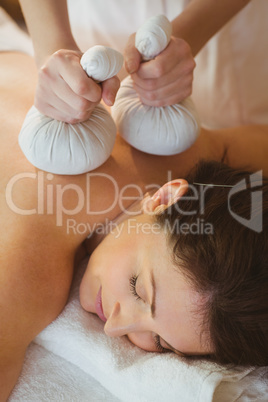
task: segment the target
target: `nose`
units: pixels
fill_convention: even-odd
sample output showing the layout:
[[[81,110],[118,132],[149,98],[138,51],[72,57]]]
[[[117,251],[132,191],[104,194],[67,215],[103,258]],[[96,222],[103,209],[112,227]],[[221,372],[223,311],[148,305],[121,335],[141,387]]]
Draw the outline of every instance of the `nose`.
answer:
[[[142,312],[128,311],[123,311],[123,310],[119,302],[116,302],[113,307],[112,311],[104,326],[104,330],[107,336],[114,337],[119,337],[127,334],[131,332],[144,331],[145,329],[145,320],[141,313]]]

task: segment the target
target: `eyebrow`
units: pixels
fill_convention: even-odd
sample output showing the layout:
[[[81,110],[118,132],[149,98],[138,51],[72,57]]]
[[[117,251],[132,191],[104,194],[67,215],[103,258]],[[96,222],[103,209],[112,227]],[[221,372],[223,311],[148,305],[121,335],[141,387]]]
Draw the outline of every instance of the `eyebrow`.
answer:
[[[156,288],[154,276],[153,271],[152,269],[150,279],[152,287],[152,301],[150,306],[151,308],[151,314],[152,318],[155,318],[155,311],[156,305],[155,301],[156,297]],[[162,338],[160,337],[165,344],[175,353],[179,354],[183,356],[191,356],[186,353],[180,351],[171,346],[171,345]]]

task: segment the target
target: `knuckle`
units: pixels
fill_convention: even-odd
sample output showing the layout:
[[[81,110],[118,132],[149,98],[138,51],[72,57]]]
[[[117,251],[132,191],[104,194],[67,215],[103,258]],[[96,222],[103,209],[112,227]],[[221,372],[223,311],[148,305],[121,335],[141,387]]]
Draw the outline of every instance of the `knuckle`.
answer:
[[[84,96],[88,91],[88,89],[87,84],[83,81],[80,80],[76,82],[75,89],[75,93],[80,96]]]
[[[53,53],[52,57],[56,59],[61,60],[65,58],[66,58],[67,52],[66,54],[66,50],[62,49],[57,50],[55,53]]]
[[[44,81],[42,80],[46,80],[48,79],[50,75],[50,71],[48,66],[47,65],[43,65],[39,70],[38,72],[38,76],[39,80]]]
[[[72,64],[71,63],[80,59],[81,55],[77,51],[73,51],[64,49],[59,49],[59,50],[52,54],[51,58],[50,56],[49,62],[58,65],[68,63]]]
[[[88,119],[90,115],[90,112],[88,111],[81,111],[77,113],[76,116],[76,121],[84,121]]]
[[[190,78],[188,79],[191,80],[193,79],[193,71],[195,67],[195,63],[194,63],[190,60],[189,60],[185,62],[181,68],[181,75],[183,75]]]
[[[187,63],[186,68],[188,72],[193,72],[193,71],[196,66],[196,61],[195,63],[194,59],[189,59]]]
[[[89,103],[85,98],[81,97],[77,99],[76,107],[78,111],[79,109],[79,113],[84,113],[87,109],[88,111],[89,105]]]
[[[58,65],[60,62],[61,64],[64,59],[65,59],[66,55],[65,55],[63,50],[61,49],[52,54],[49,60],[48,59],[48,63],[54,64],[55,62]]]

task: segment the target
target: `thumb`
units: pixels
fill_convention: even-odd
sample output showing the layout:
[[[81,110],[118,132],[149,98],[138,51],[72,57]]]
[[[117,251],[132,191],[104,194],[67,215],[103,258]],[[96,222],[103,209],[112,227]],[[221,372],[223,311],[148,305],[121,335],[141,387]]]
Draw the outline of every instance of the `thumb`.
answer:
[[[135,46],[135,34],[132,34],[129,38],[129,39],[125,48],[124,54],[125,64],[125,68],[128,73],[128,74],[132,74],[136,72],[139,68],[141,61],[141,56]]]
[[[107,106],[111,106],[113,105],[115,100],[116,94],[120,86],[120,81],[118,77],[116,76],[113,77],[103,82],[102,83],[102,97],[104,102]]]

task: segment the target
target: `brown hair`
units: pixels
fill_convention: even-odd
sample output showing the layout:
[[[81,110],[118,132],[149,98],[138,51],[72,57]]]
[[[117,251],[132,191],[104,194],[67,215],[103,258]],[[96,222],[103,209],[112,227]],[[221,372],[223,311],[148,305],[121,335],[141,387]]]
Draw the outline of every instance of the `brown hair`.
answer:
[[[263,178],[261,182],[253,183],[254,187],[250,188],[251,173],[235,170],[221,163],[215,162],[201,162],[187,178],[190,185],[186,194],[176,203],[170,207],[156,218],[162,227],[169,221],[169,228],[175,228],[174,223],[179,222],[181,228],[185,222],[188,226],[202,219],[203,225],[209,223],[212,230],[193,234],[173,230],[169,230],[169,243],[173,248],[174,260],[178,262],[184,273],[200,294],[210,296],[204,298],[205,302],[201,308],[203,315],[203,328],[208,328],[209,334],[214,352],[212,358],[219,363],[229,363],[245,365],[268,365],[268,242],[267,238],[268,186],[268,180]],[[205,188],[204,211],[200,206],[200,197],[193,197],[193,192],[204,192]],[[247,219],[251,218],[253,227],[247,227],[237,216]],[[225,186],[204,187],[202,183],[211,183]],[[259,196],[252,201],[253,191],[259,191]],[[262,222],[262,227],[254,226],[254,222]],[[244,179],[248,185],[243,188]],[[229,186],[236,186],[236,192]],[[231,214],[230,209],[237,215]]]

